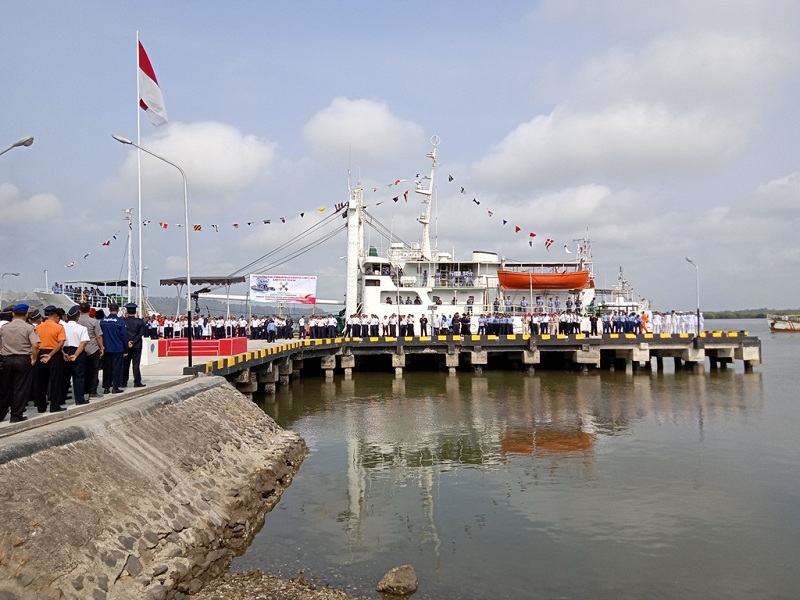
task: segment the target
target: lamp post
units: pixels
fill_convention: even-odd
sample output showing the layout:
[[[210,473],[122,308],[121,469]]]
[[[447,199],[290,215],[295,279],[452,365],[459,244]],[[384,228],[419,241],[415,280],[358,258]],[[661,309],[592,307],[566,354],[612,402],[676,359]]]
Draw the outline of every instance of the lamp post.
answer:
[[[6,275],[9,275],[17,277],[21,274],[18,272],[4,272],[0,278],[0,307],[2,307],[2,302],[3,284],[3,280]]]
[[[0,155],[4,154],[14,148],[19,147],[27,147],[31,146],[34,141],[34,137],[27,137],[19,140],[4,150],[0,152]]]
[[[114,134],[111,136],[120,143],[130,145],[176,168],[180,173],[183,180],[185,221],[184,225],[185,233],[186,257],[187,301],[187,318],[188,366],[192,367],[192,325],[191,292],[190,257],[189,225],[188,206],[188,193],[187,178],[183,169],[176,164],[157,154],[156,154],[124,137]]]
[[[700,294],[699,271],[699,267],[690,257],[686,257],[686,261],[693,265],[696,270],[696,302],[697,306],[696,315],[697,323],[696,334],[699,335],[700,333]]]

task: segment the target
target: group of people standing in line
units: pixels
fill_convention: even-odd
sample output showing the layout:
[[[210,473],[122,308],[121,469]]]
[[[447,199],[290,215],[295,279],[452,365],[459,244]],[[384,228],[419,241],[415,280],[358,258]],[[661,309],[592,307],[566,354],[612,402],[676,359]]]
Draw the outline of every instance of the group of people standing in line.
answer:
[[[209,315],[196,315],[192,317],[192,338],[197,339],[221,339],[233,337],[246,337],[247,321],[243,316],[236,318],[213,317]],[[162,338],[167,339],[186,337],[189,329],[187,325],[188,319],[186,315],[174,316],[154,315],[144,322],[146,328],[145,337],[152,339]]]
[[[119,316],[119,304],[111,302],[108,306],[109,314],[92,309],[88,303],[73,306],[66,310],[50,305],[41,310],[21,303],[3,310],[0,319],[0,422],[10,413],[11,422],[26,421],[26,407],[31,402],[40,413],[64,411],[67,398],[71,391],[76,405],[88,404],[91,398],[98,396],[101,371],[103,394],[123,393],[133,371],[133,387],[143,387],[140,364],[145,325],[144,320],[136,316],[137,304],[127,303],[125,316]]]

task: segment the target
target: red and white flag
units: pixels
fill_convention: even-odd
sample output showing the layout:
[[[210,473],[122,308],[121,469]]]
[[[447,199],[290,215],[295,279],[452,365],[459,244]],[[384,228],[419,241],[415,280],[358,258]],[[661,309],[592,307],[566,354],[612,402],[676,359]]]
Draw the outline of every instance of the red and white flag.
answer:
[[[168,227],[168,223],[164,222],[159,222],[159,226],[164,229],[167,229]]]
[[[550,248],[554,241],[553,239],[547,238],[545,242],[545,247],[548,252]]]
[[[157,81],[155,73],[148,57],[140,41],[138,44],[139,60],[139,93],[140,97],[139,102],[141,108],[145,110],[152,124],[157,126],[167,122],[167,114],[165,108],[163,96]]]

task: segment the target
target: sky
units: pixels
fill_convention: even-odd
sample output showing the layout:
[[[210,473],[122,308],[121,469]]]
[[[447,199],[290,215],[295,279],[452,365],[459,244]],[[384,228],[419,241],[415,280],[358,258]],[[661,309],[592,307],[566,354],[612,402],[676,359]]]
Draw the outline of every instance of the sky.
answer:
[[[279,252],[256,264],[259,273],[318,276],[318,298],[343,299],[346,240],[342,232],[324,243],[307,229],[344,226],[342,219],[323,221],[360,181],[372,215],[406,242],[420,240],[421,196],[414,194],[414,176],[428,171],[432,136],[439,136],[434,245],[468,261],[473,250],[488,250],[513,260],[560,260],[586,233],[592,242],[595,276],[600,287],[615,283],[620,267],[639,294],[651,300],[656,310],[695,310],[698,275],[703,310],[800,307],[800,102],[800,3],[787,0],[720,1],[548,0],[537,2],[270,2],[204,3],[176,2],[5,2],[0,9],[0,151],[27,135],[36,142],[0,155],[0,262],[5,290],[28,290],[58,281],[126,278],[126,208],[134,208],[134,260],[138,260],[138,219],[143,221],[142,264],[150,296],[175,296],[175,289],[157,285],[160,278],[185,276],[184,196],[180,172],[161,161],[142,154],[142,215],[137,214],[137,151],[112,139],[114,133],[135,141],[140,122],[142,146],[180,166],[186,173],[190,225],[191,269],[193,275],[229,275],[295,239],[310,247],[293,257]],[[155,128],[137,104],[136,31],[159,79],[169,121]],[[371,231],[368,244],[385,249],[388,240]]]

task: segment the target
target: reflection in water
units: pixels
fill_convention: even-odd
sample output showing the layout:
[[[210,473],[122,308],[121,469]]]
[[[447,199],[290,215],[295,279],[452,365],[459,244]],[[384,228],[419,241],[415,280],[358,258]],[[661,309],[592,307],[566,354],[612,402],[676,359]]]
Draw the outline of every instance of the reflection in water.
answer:
[[[423,583],[418,598],[641,597],[722,597],[746,584],[758,590],[762,574],[745,571],[742,553],[728,548],[745,542],[758,547],[756,529],[771,526],[769,514],[751,520],[743,532],[738,524],[752,502],[763,507],[763,490],[753,481],[741,481],[742,447],[752,447],[752,434],[765,407],[762,375],[731,372],[628,374],[602,371],[585,374],[545,372],[530,374],[485,371],[482,375],[415,373],[399,379],[381,373],[357,373],[352,380],[300,380],[265,408],[282,426],[300,432],[313,451],[247,554],[235,562],[234,569],[257,567],[290,576],[300,567],[337,586],[355,582],[359,592],[369,593],[378,577],[390,566],[412,561]],[[705,585],[708,575],[695,567],[713,554],[715,564],[705,565],[712,581],[727,578],[731,585]],[[770,556],[791,548],[791,540],[774,544]],[[749,469],[760,468],[748,454]]]

